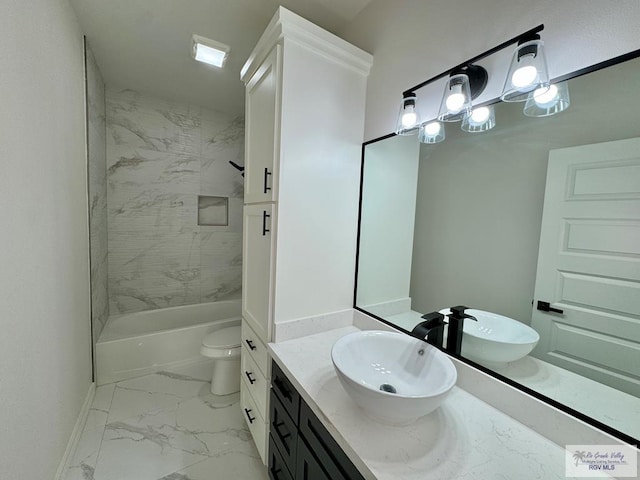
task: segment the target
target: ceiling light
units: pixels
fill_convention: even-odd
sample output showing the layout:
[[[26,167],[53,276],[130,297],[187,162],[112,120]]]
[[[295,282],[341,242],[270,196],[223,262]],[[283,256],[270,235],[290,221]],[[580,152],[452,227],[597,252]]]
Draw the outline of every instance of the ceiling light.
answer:
[[[508,73],[505,82],[501,99],[506,102],[513,102],[526,101],[532,91],[535,96],[543,94],[549,89],[549,79],[547,66],[543,47],[543,43],[538,34],[520,40],[514,53]]]
[[[408,92],[403,95],[403,98],[398,116],[396,131],[397,135],[412,135],[416,133],[420,127],[420,115],[416,108],[416,95],[412,92]]]
[[[526,116],[533,117],[544,117],[554,115],[567,109],[570,105],[570,99],[568,86],[568,82],[559,82],[561,83],[551,85],[549,89],[543,92],[532,92],[527,100],[523,111]]]
[[[195,60],[218,67],[222,67],[224,64],[230,50],[228,46],[210,39],[202,37],[197,35],[193,35],[192,40],[192,56]]]

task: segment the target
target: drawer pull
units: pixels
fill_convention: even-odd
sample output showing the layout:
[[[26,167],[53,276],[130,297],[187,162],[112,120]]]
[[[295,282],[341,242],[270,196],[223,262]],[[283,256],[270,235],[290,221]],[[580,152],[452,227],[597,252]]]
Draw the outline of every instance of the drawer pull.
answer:
[[[245,374],[249,381],[252,386],[256,381],[256,379],[252,378],[252,372],[245,371]]]
[[[263,211],[262,228],[262,236],[267,236],[265,235],[271,231],[267,228],[266,222],[267,224],[267,219],[271,217],[266,211]]]
[[[292,401],[291,391],[280,377],[276,377],[273,381],[274,384],[282,394],[287,400]]]
[[[263,193],[266,194],[270,189],[271,191],[271,187],[268,187],[268,178],[271,174],[271,172],[269,172],[267,167],[265,167],[264,172],[264,186]]]
[[[253,351],[257,349],[257,348],[254,344],[254,342],[248,339],[245,340],[245,341],[249,348]]]
[[[251,417],[250,413],[252,412],[252,409],[250,409],[244,408],[245,413],[250,424],[252,424],[256,418],[255,417]]]
[[[277,423],[273,423],[274,430],[280,439],[283,441],[287,438],[291,436],[291,434],[289,433],[284,434],[280,431],[280,427],[281,427],[286,424],[283,422],[279,422]]]
[[[279,475],[281,471],[282,473],[282,469],[280,468],[274,469],[276,468],[271,468],[271,472],[273,477],[275,480],[279,480]]]

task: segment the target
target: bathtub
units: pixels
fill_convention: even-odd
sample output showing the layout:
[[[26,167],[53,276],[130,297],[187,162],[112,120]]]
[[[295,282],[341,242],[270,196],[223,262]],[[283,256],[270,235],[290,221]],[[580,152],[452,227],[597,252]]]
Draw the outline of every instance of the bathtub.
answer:
[[[159,309],[114,316],[110,316],[97,342],[95,352],[97,386],[151,373],[176,368],[209,360],[199,354],[202,339],[205,335],[219,329],[240,324],[241,316],[241,300],[224,301]]]

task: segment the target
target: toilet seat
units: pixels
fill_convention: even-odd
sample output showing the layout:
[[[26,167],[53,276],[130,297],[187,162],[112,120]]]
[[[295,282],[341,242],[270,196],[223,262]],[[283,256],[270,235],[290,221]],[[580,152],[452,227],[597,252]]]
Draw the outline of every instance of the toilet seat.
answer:
[[[241,326],[234,326],[217,330],[205,336],[202,342],[201,350],[201,354],[210,358],[231,359],[239,357],[240,353]]]

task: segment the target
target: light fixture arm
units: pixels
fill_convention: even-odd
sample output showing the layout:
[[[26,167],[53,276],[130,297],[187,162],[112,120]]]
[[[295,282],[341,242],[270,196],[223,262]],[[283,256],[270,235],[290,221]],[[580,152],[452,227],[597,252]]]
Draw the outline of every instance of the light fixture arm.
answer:
[[[516,43],[523,41],[531,40],[535,36],[544,29],[544,24],[540,24],[540,25],[506,41],[497,46],[470,59],[440,74],[404,91],[403,95],[414,93],[417,90],[444,77],[449,76],[473,64],[473,63]]]

